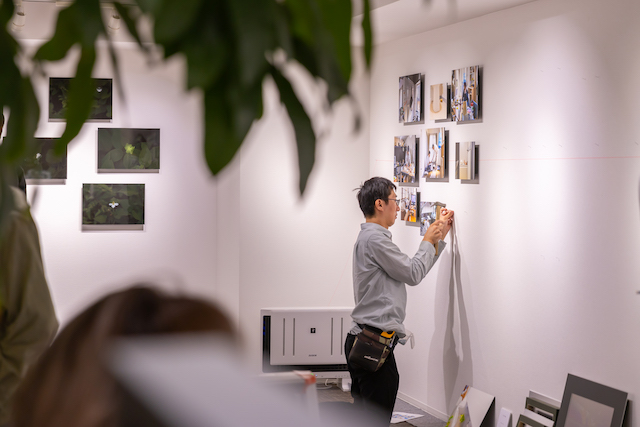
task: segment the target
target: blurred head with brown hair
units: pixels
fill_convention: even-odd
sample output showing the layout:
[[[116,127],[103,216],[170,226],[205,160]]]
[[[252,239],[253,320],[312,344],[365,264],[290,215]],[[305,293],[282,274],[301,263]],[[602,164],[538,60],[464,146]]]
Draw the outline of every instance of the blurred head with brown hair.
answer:
[[[104,427],[117,425],[119,414],[119,393],[115,382],[107,371],[103,362],[109,347],[114,338],[125,336],[198,332],[217,332],[234,339],[234,330],[228,318],[213,304],[200,299],[168,295],[148,287],[137,286],[126,290],[107,295],[80,314],[63,329],[50,347],[30,370],[17,392],[14,403],[12,426],[17,427],[37,426],[64,427]]]

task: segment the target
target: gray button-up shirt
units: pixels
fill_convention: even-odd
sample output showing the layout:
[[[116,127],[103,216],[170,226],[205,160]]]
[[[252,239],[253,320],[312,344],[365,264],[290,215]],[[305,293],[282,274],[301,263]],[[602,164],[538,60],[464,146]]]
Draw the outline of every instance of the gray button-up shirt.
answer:
[[[406,255],[392,242],[392,235],[390,231],[379,224],[364,222],[354,247],[353,258],[353,275],[355,307],[352,313],[353,320],[351,334],[358,334],[361,330],[357,324],[365,324],[386,331],[396,331],[401,338],[406,334],[403,324],[406,314],[407,293],[405,284],[414,286],[420,283],[437,260],[434,247],[430,242],[422,241],[413,259]],[[439,244],[440,254],[444,250],[446,243],[440,240]]]

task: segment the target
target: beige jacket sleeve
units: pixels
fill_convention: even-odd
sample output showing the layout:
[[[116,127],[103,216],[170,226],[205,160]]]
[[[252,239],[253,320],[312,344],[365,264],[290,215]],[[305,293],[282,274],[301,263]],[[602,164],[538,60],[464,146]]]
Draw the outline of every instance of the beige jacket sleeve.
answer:
[[[11,187],[16,205],[4,224],[4,229],[0,237],[0,424],[8,421],[11,398],[26,370],[50,344],[58,328],[58,323],[45,277],[41,256],[38,232],[29,211],[24,194]]]

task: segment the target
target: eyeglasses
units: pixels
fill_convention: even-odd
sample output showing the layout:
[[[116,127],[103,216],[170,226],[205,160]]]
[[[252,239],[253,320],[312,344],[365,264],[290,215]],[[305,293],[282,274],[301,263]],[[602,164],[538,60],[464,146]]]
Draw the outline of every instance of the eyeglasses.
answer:
[[[387,199],[387,201],[395,201],[396,205],[399,205],[400,204],[400,200],[402,199]]]

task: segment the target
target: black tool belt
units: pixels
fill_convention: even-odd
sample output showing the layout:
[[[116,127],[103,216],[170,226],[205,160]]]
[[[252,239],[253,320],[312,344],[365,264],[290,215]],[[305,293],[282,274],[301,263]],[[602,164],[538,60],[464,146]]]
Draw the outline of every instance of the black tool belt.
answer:
[[[397,343],[398,339],[396,332],[387,333],[375,328],[365,325],[357,325],[363,330],[356,337],[352,348],[349,354],[349,362],[371,372],[375,372],[382,366]]]

